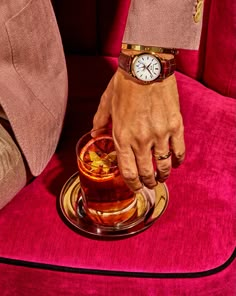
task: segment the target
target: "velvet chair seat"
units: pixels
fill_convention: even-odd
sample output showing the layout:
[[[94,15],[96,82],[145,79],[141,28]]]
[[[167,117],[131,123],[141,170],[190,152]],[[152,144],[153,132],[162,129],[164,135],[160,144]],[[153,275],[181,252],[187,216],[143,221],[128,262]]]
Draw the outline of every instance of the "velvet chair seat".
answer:
[[[233,98],[222,96],[193,79],[181,73],[176,73],[185,127],[185,135],[187,155],[184,163],[179,169],[174,169],[167,183],[170,197],[168,206],[165,212],[150,228],[139,234],[125,239],[111,241],[90,239],[72,229],[65,224],[58,211],[57,202],[62,186],[71,175],[77,171],[75,153],[75,143],[83,133],[91,128],[91,121],[100,97],[117,64],[117,58],[72,56],[67,56],[67,60],[70,82],[70,99],[62,137],[57,150],[44,172],[27,186],[0,212],[0,286],[4,295],[30,295],[31,290],[36,295],[135,295],[209,295],[233,295],[235,272],[234,254],[235,242],[235,160],[235,130],[236,124],[235,111],[236,103]],[[87,64],[89,69],[94,64],[104,73],[95,79],[80,77],[80,70]],[[77,88],[77,80],[84,82]],[[8,285],[9,282],[16,285]]]

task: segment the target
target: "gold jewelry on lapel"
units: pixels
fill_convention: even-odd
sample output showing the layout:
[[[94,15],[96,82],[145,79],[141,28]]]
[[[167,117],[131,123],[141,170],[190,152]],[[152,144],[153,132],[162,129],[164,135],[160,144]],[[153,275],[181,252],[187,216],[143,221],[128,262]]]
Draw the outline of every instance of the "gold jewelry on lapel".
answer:
[[[195,13],[193,15],[194,22],[197,23],[201,20],[203,7],[203,2],[205,1],[201,0],[197,0],[195,7]]]

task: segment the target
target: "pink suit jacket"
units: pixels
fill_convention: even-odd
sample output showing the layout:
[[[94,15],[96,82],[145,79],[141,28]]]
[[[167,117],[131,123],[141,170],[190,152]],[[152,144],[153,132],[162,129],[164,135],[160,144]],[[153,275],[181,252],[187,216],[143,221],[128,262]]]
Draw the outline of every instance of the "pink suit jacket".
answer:
[[[19,145],[27,161],[33,175],[38,175],[43,170],[56,149],[63,123],[67,99],[67,73],[64,53],[58,28],[50,0],[0,0],[0,43],[1,47],[0,58],[0,105],[4,110],[10,122]],[[194,48],[198,47],[201,26],[201,22],[197,24],[193,23],[193,15],[196,1],[159,0],[161,1],[152,0],[146,1],[132,0],[123,41],[129,42],[160,46]]]
[[[132,0],[131,3],[123,41],[129,43],[148,45],[154,45],[162,47],[172,47],[186,49],[198,49],[200,40],[202,25],[203,0],[143,0],[145,1],[137,0]]]
[[[37,175],[42,171],[54,152],[61,132],[66,107],[67,95],[67,76],[66,65],[60,36],[52,6],[50,0],[1,0],[0,6],[0,104],[3,108],[10,122],[15,135],[21,149],[29,165],[32,174]]]

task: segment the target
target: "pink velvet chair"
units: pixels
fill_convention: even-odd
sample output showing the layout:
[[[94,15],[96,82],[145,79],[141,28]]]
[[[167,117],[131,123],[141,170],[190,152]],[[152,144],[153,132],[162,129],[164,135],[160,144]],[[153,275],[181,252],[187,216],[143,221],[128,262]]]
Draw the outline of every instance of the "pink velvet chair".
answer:
[[[236,122],[236,2],[228,0],[223,1],[211,0],[206,1],[201,46],[199,51],[182,51],[178,57],[178,69],[176,73],[184,122],[187,153],[185,162],[179,169],[173,170],[167,183],[170,197],[168,206],[164,214],[149,228],[140,234],[120,240],[97,240],[83,236],[64,222],[57,207],[58,198],[63,185],[76,170],[75,145],[79,137],[92,127],[92,119],[101,95],[117,66],[117,60],[128,7],[128,1],[54,0],[54,6],[64,45],[67,60],[69,77],[69,96],[68,107],[64,128],[57,151],[42,174],[25,187],[7,206],[0,211],[0,292],[2,296],[83,295],[133,295],[214,295],[229,296],[236,295],[235,284],[235,208],[236,186],[235,177],[236,167],[235,156]],[[89,70],[94,67],[94,76]]]

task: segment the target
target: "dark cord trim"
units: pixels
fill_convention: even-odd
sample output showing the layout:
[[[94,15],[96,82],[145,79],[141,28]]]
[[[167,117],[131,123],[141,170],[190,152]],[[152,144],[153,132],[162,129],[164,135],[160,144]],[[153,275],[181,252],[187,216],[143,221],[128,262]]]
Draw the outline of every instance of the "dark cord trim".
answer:
[[[118,271],[93,269],[78,268],[48,264],[27,261],[8,258],[0,257],[0,263],[11,265],[20,266],[31,268],[35,268],[53,271],[62,272],[76,273],[81,274],[89,274],[93,275],[110,276],[128,277],[137,278],[196,278],[208,276],[218,273],[226,268],[232,263],[236,256],[236,248],[227,261],[221,265],[215,268],[205,271],[196,272],[178,273],[166,273],[144,272]]]

